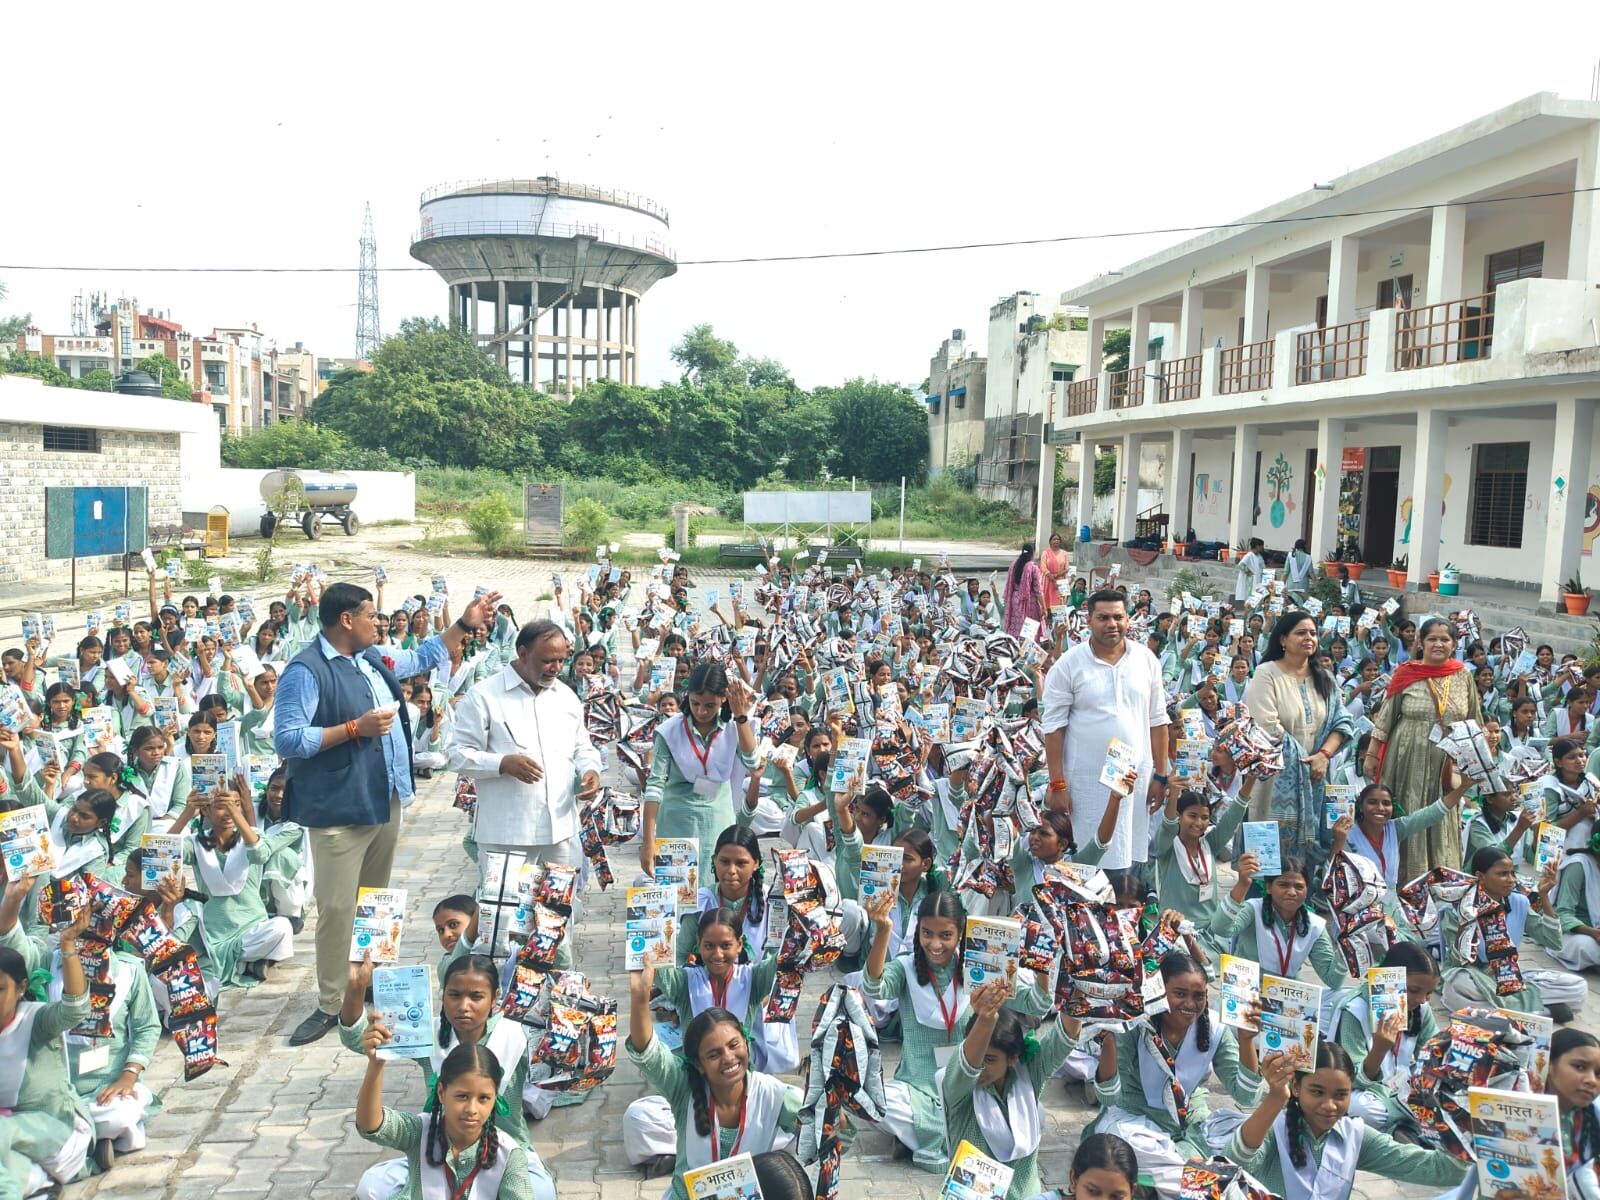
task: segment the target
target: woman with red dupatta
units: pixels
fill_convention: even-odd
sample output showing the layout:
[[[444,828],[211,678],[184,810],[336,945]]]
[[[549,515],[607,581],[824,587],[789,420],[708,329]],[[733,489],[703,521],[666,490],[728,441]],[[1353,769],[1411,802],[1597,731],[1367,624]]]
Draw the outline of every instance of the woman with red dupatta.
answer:
[[[1405,813],[1417,813],[1442,796],[1444,752],[1429,740],[1433,729],[1466,720],[1483,721],[1478,694],[1464,663],[1454,658],[1456,639],[1449,621],[1436,617],[1425,621],[1416,639],[1422,655],[1401,664],[1393,674],[1362,766],[1367,777],[1386,786]],[[1449,820],[1408,836],[1401,844],[1400,880],[1408,882],[1435,866],[1462,868],[1462,844],[1460,822]]]
[[[1041,561],[1044,589],[1044,604],[1046,611],[1066,603],[1068,591],[1066,581],[1070,568],[1070,557],[1063,548],[1061,534],[1052,532]]]

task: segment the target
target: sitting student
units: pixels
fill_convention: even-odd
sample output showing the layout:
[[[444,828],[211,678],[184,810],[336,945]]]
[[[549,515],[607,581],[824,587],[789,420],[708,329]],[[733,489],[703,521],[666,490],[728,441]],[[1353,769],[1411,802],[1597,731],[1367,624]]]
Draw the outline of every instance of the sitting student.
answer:
[[[404,1153],[404,1179],[391,1195],[398,1200],[427,1200],[445,1196],[469,1200],[531,1200],[527,1152],[511,1139],[502,1144],[497,1127],[496,1108],[504,1071],[492,1051],[478,1044],[460,1044],[443,1060],[425,1112],[416,1116],[382,1106],[382,1090],[385,1061],[377,1052],[390,1035],[380,1024],[369,1027],[362,1047],[369,1061],[357,1098],[356,1123],[362,1138]]]
[[[270,914],[288,919],[293,932],[298,935],[304,927],[304,914],[313,893],[313,866],[307,832],[298,824],[284,818],[282,808],[286,784],[287,768],[281,764],[272,772],[262,793],[257,818],[261,834],[277,845],[262,870],[263,896]]]
[[[1220,908],[1220,890],[1216,869],[1217,857],[1225,850],[1248,812],[1248,801],[1255,782],[1251,779],[1241,785],[1240,799],[1224,799],[1219,820],[1214,825],[1206,791],[1169,788],[1162,822],[1155,834],[1156,894],[1161,907],[1180,910],[1197,928],[1198,936],[1208,955],[1218,959],[1225,948],[1213,937],[1210,928]]]
[[[444,953],[437,966],[436,973],[442,986],[449,967],[454,961],[473,951],[478,936],[480,908],[476,898],[465,894],[456,894],[445,898],[435,905],[432,915],[440,946]]]
[[[1499,792],[1481,792],[1479,799],[1479,810],[1466,828],[1463,860],[1469,863],[1478,850],[1490,845],[1497,845],[1515,858],[1520,856],[1524,835],[1538,824],[1543,816],[1542,800],[1537,797],[1534,805],[1524,804],[1518,791],[1510,788]]]
[[[1442,1149],[1430,1150],[1404,1144],[1348,1115],[1357,1075],[1349,1054],[1336,1043],[1320,1039],[1312,1071],[1298,1072],[1287,1054],[1271,1054],[1261,1063],[1267,1095],[1231,1136],[1224,1154],[1251,1174],[1273,1194],[1289,1200],[1349,1200],[1358,1169],[1401,1181],[1438,1187],[1458,1185],[1469,1166]]]
[[[1390,948],[1381,965],[1387,968],[1403,968],[1407,971],[1406,1014],[1391,1013],[1381,1022],[1374,1022],[1367,994],[1350,994],[1337,1009],[1337,1040],[1359,1066],[1350,1111],[1373,1129],[1392,1134],[1398,1129],[1415,1130],[1417,1124],[1406,1103],[1410,1090],[1414,1053],[1438,1032],[1429,1001],[1440,985],[1438,967],[1428,951],[1414,942],[1398,941]]]
[[[1550,743],[1550,758],[1554,770],[1540,781],[1545,803],[1545,819],[1567,830],[1563,848],[1570,850],[1587,845],[1595,826],[1595,817],[1600,795],[1586,774],[1587,754],[1583,742],[1577,738],[1558,738]]]
[[[1600,965],[1600,868],[1597,864],[1594,849],[1587,845],[1564,851],[1559,863],[1555,905],[1562,933],[1561,948],[1552,950],[1552,957],[1562,966],[1576,973]]]
[[[84,765],[83,780],[86,789],[102,789],[110,793],[116,802],[116,812],[109,823],[110,849],[107,856],[108,863],[115,865],[126,855],[127,851],[140,845],[144,833],[149,831],[150,815],[148,800],[138,782],[137,772],[115,753],[103,752],[91,756]]]
[[[1465,776],[1455,773],[1450,787],[1440,799],[1417,811],[1394,817],[1394,798],[1388,787],[1377,783],[1367,785],[1359,794],[1352,814],[1340,818],[1333,828],[1332,852],[1336,854],[1346,850],[1366,858],[1378,868],[1391,893],[1399,884],[1400,848],[1406,837],[1450,819],[1457,820],[1461,800],[1471,785]]]
[[[190,790],[191,773],[188,760],[172,753],[167,733],[150,724],[136,728],[127,740],[128,762],[134,773],[134,786],[143,793],[151,820],[164,819],[171,809],[174,797],[186,796]]]
[[[203,970],[223,986],[252,986],[265,980],[270,965],[293,958],[293,930],[287,917],[269,915],[262,897],[264,869],[273,855],[302,836],[298,825],[263,837],[244,814],[244,797],[236,791],[220,790],[209,797],[192,791],[170,830],[181,834],[195,821],[193,836],[184,841],[184,860],[194,868],[197,891],[205,898],[197,915]]]
[[[1567,1195],[1577,1197],[1592,1196],[1600,1152],[1600,1102],[1596,1098],[1596,1083],[1600,1078],[1600,1041],[1591,1033],[1568,1027],[1556,1030],[1551,1041],[1550,1064],[1544,1083],[1544,1093],[1557,1096],[1562,1145],[1567,1174]],[[1477,1181],[1469,1174],[1469,1182]]]
[[[682,1173],[731,1156],[736,1150],[757,1154],[786,1145],[795,1131],[802,1096],[799,1090],[752,1067],[752,1048],[744,1036],[740,1018],[723,1007],[709,1007],[694,1017],[684,1032],[682,1055],[672,1053],[655,1034],[650,1015],[651,969],[630,972],[628,1056],[659,1095],[672,1115],[669,1130],[675,1133],[671,1182],[662,1199],[689,1200]],[[629,1145],[629,1161],[639,1161],[635,1147]]]
[[[1221,943],[1231,943],[1234,955],[1260,962],[1263,971],[1284,978],[1295,979],[1308,959],[1320,980],[1330,988],[1339,986],[1347,976],[1346,966],[1331,937],[1326,921],[1307,906],[1310,873],[1302,859],[1284,854],[1279,874],[1266,880],[1265,894],[1247,897],[1260,864],[1256,856],[1248,852],[1241,855],[1236,865],[1238,879],[1219,907],[1210,930]]]

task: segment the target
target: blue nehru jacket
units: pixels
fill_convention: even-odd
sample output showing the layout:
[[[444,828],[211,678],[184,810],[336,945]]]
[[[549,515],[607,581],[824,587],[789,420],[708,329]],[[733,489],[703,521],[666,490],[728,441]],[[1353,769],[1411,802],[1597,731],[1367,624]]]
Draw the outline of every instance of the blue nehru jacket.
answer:
[[[359,738],[322,751],[322,729],[344,724],[381,705],[402,700],[398,678],[425,674],[448,661],[448,651],[435,635],[410,652],[386,646],[394,666],[385,662],[379,647],[371,647],[354,657],[340,654],[320,633],[283,671],[274,705],[274,748],[288,767],[283,816],[309,828],[384,824],[389,820],[392,795],[404,800],[413,794],[411,735],[407,710],[403,702],[386,737]]]

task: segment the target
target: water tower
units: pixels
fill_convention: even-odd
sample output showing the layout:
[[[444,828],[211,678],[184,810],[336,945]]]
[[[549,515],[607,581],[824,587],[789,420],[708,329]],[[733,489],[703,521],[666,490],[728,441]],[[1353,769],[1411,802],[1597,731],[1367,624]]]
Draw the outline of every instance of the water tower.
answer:
[[[478,345],[523,383],[568,398],[594,380],[638,383],[639,310],[641,297],[657,281],[676,272],[666,210],[643,196],[544,177],[459,183],[432,188],[421,196],[421,226],[411,245],[411,255],[435,269],[449,284],[449,317],[471,331]]]

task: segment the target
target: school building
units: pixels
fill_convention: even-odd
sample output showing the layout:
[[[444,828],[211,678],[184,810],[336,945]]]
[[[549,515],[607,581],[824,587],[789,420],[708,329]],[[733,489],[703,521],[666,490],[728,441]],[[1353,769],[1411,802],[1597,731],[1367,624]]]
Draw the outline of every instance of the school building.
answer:
[[[1561,584],[1582,571],[1587,584],[1600,522],[1600,468],[1595,411],[1600,399],[1600,104],[1546,94],[1526,99],[1061,294],[1061,304],[1088,309],[1087,361],[1055,399],[1045,447],[1079,446],[1084,458],[1117,446],[1120,481],[1114,525],[1120,543],[1164,515],[1169,532],[1239,545],[1257,535],[1279,550],[1304,537],[1318,561],[1344,550],[1379,568],[1404,555],[1411,590],[1444,564],[1472,578],[1537,588],[1542,600],[1555,601]],[[1160,445],[1167,466],[1160,509],[1142,511],[1127,469],[1150,445]],[[1128,369],[1103,372],[1101,347],[1108,327],[1131,329]],[[1093,489],[1083,488],[1063,521],[1074,528],[1091,524]],[[1152,343],[1150,328],[1164,322],[1174,335]]]

